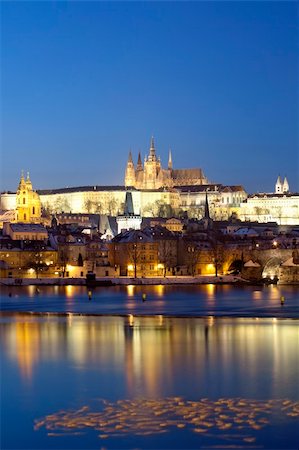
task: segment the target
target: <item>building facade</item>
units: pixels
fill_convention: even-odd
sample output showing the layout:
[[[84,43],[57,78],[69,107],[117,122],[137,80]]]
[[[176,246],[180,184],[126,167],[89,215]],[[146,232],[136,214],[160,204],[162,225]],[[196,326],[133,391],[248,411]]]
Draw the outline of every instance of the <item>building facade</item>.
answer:
[[[270,222],[274,221],[281,225],[299,225],[299,194],[289,192],[289,185],[285,176],[283,183],[279,175],[275,187],[275,193],[259,193],[248,197],[247,200],[241,203],[239,211],[239,218],[245,221]]]

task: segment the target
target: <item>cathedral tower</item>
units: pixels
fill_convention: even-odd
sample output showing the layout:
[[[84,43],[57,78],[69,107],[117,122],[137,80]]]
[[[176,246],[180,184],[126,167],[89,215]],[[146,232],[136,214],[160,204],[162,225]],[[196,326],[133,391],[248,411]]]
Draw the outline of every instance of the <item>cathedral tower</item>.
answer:
[[[23,172],[22,172],[17,192],[16,199],[16,222],[33,223],[40,223],[41,217],[41,204],[40,199],[38,194],[33,190],[31,181],[28,172],[26,180],[24,178]]]
[[[130,150],[126,168],[125,177],[125,186],[134,187],[136,179],[135,178],[135,169],[132,157],[132,154]]]

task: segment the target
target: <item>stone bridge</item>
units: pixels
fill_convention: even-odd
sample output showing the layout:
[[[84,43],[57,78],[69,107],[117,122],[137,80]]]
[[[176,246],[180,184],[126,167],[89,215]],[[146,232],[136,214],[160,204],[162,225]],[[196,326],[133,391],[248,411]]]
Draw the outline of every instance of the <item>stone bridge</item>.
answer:
[[[243,261],[243,267],[242,274],[245,278],[254,279],[271,278],[276,277],[280,279],[286,278],[286,281],[290,281],[299,282],[299,249],[261,249],[257,248],[253,249],[238,247],[231,249],[226,249],[224,255],[223,272],[225,273],[238,267]],[[251,261],[256,264],[249,264],[248,268],[245,264]]]

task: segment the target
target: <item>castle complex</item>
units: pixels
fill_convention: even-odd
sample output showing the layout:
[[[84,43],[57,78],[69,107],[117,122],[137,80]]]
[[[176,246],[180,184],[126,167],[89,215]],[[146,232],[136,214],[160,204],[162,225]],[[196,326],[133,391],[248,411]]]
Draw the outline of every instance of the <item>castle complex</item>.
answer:
[[[144,165],[142,165],[141,156],[139,151],[137,164],[135,169],[132,157],[131,151],[130,151],[125,174],[125,186],[143,190],[150,190],[162,188],[169,188],[183,186],[207,185],[209,182],[200,168],[190,169],[173,169],[171,150],[169,153],[168,167],[164,170],[161,164],[160,157],[157,157],[153,138],[152,136],[150,147],[149,154],[144,161]]]
[[[299,195],[290,193],[287,179],[279,176],[275,185],[275,191],[271,193],[255,194],[248,197],[243,187],[239,185],[226,186],[219,183],[211,183],[200,168],[190,169],[173,169],[171,152],[169,152],[168,167],[163,169],[160,159],[156,154],[154,140],[152,137],[149,152],[142,165],[140,153],[135,167],[130,150],[125,170],[125,184],[118,186],[107,186],[97,185],[34,191],[28,174],[26,180],[22,174],[16,193],[1,193],[0,216],[0,229],[3,222],[10,222],[39,223],[41,219],[41,204],[47,216],[58,213],[93,214],[99,214],[119,217],[120,222],[124,220],[123,216],[127,193],[129,192],[133,210],[136,217],[168,217],[180,215],[184,212],[188,213],[189,218],[201,218],[203,214],[206,196],[208,196],[211,216],[214,220],[224,220],[230,217],[233,213],[241,219],[260,222],[275,221],[280,224],[299,224]],[[130,224],[132,219],[130,215]]]

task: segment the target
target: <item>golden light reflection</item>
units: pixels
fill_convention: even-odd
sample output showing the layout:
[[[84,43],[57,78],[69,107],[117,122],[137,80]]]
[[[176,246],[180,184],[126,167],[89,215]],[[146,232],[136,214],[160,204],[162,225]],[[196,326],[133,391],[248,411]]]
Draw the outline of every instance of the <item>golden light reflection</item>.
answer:
[[[215,320],[213,316],[209,316],[208,319],[208,326],[213,326],[215,322]]]
[[[39,358],[39,348],[40,328],[38,323],[30,322],[21,322],[16,324],[16,346],[17,358],[21,373],[24,378],[28,379],[32,378],[33,367],[37,362]]]
[[[254,291],[253,292],[253,299],[256,300],[261,300],[262,298],[262,291],[258,290]]]
[[[65,288],[65,294],[67,298],[72,298],[74,295],[74,286],[70,285],[66,285]]]
[[[296,421],[299,416],[299,402],[294,402],[289,399],[261,401],[252,399],[234,398],[220,398],[214,401],[204,398],[196,401],[186,400],[180,397],[170,397],[157,399],[129,399],[119,400],[115,403],[104,400],[100,400],[102,406],[101,411],[90,410],[89,406],[84,406],[78,410],[60,411],[35,421],[35,431],[45,426],[49,436],[58,435],[67,433],[74,434],[75,430],[93,429],[98,431],[100,439],[125,436],[131,434],[145,436],[170,432],[173,428],[182,429],[187,428],[196,433],[202,433],[212,441],[216,437],[230,443],[255,442],[258,432],[270,424],[274,412],[279,412],[283,420]]]
[[[207,295],[208,299],[213,300],[214,300],[215,296],[215,292],[216,286],[215,284],[208,284],[206,285]]]
[[[28,288],[28,294],[30,298],[35,297],[36,293],[36,286],[32,285],[29,285]]]
[[[135,290],[135,286],[133,285],[127,285],[127,293],[128,297],[134,297]]]
[[[155,285],[154,288],[155,292],[158,297],[162,297],[164,296],[165,286],[161,284],[159,285]]]
[[[132,326],[134,325],[134,317],[131,313],[129,316],[129,325]]]

